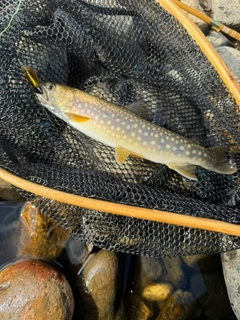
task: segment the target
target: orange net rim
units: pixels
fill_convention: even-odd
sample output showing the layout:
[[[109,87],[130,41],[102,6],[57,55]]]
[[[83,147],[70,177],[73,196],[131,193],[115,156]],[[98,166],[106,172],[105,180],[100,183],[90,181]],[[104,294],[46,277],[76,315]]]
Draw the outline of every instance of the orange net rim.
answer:
[[[0,178],[16,187],[48,199],[57,201],[60,203],[72,205],[83,208],[118,215],[145,220],[148,220],[156,222],[170,224],[179,226],[205,230],[222,233],[235,236],[240,236],[240,225],[233,224],[217,220],[189,216],[182,214],[175,213],[152,209],[121,204],[79,196],[56,190],[31,182],[15,175],[0,167]]]
[[[220,77],[234,98],[237,104],[240,110],[240,87],[227,67],[223,61],[214,48],[210,43],[205,36],[192,20],[189,18],[185,12],[181,10],[174,0],[155,0],[157,3],[171,14],[180,22],[190,35],[195,41],[211,64],[218,73]]]

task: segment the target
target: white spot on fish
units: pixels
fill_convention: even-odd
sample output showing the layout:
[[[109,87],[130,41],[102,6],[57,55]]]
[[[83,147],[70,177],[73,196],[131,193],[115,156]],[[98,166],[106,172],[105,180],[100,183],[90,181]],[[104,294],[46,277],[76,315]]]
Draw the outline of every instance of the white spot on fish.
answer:
[[[142,144],[144,145],[142,146],[144,146],[148,145],[147,144],[146,140],[145,142],[144,140]]]
[[[157,137],[159,136],[157,132],[154,136],[155,138],[159,138]]]
[[[149,136],[149,132],[147,131],[145,131],[144,134],[144,136]]]
[[[167,144],[166,147],[167,149],[171,149],[171,145]]]
[[[141,139],[140,135],[139,137],[138,135],[137,140],[140,141]]]
[[[200,155],[201,157],[202,153],[201,150],[200,152],[199,150],[198,155]]]
[[[179,148],[180,150],[184,150],[185,149],[184,146],[180,146]]]
[[[139,129],[138,132],[140,135],[142,133],[142,129]]]
[[[156,140],[155,142],[154,140],[150,142],[150,145],[155,145],[156,144]]]
[[[135,132],[131,132],[131,136],[133,137],[137,134]]]
[[[196,154],[196,150],[192,150],[192,154]]]
[[[126,127],[127,131],[128,130],[132,127],[131,126],[129,123]]]
[[[186,151],[186,155],[189,156],[190,154],[190,152],[188,151]]]
[[[109,126],[111,124],[111,120],[108,120],[107,123]]]
[[[161,142],[164,143],[165,143],[165,139],[163,138],[161,138]]]
[[[172,149],[174,150],[172,151],[177,151],[178,149],[178,148],[174,146]]]

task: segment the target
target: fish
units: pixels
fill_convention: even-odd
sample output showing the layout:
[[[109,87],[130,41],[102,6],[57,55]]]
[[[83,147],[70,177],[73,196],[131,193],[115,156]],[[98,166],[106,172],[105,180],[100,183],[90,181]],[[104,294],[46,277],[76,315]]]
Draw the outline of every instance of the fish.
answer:
[[[122,165],[129,156],[141,158],[157,163],[164,164],[188,179],[197,180],[196,171],[196,166],[204,167],[207,170],[222,174],[232,174],[237,171],[236,165],[232,160],[228,158],[224,147],[220,146],[210,148],[206,148],[193,141],[155,124],[141,117],[127,108],[119,106],[75,88],[49,82],[39,84],[42,93],[36,93],[40,103],[58,117],[87,136],[115,149],[115,157],[118,164]],[[128,108],[132,110],[135,108]]]

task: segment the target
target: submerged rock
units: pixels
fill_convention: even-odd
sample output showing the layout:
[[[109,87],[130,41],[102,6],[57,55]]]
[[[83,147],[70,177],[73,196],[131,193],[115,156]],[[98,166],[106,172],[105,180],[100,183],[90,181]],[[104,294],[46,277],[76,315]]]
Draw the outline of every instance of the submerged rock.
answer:
[[[193,319],[192,317],[195,310],[195,306],[193,302],[194,300],[193,296],[191,292],[185,291],[179,289],[174,292],[172,296],[168,299],[165,305],[163,310],[157,320],[189,320]]]
[[[71,320],[72,318],[74,307],[74,303],[72,291],[70,286],[66,279],[61,272],[44,262],[36,260],[22,260],[13,264],[12,264],[0,271],[0,319],[9,320],[46,320]]]
[[[163,258],[163,261],[166,269],[168,282],[169,281],[174,284],[176,288],[185,288],[187,284],[187,278],[183,270],[183,268],[182,261],[180,257],[174,257],[172,258]]]
[[[8,183],[3,180],[0,179],[0,200],[15,201],[20,202],[18,201],[23,201],[23,198],[21,196],[12,185]]]
[[[156,283],[149,285],[143,289],[142,293],[142,297],[148,301],[155,302],[161,302],[169,298],[171,295],[173,291],[173,287],[171,284],[167,283]]]
[[[48,260],[53,259],[60,255],[65,244],[67,240],[70,236],[68,232],[64,230],[61,226],[57,225],[53,220],[42,214],[38,210],[35,206],[28,202],[24,207],[21,214],[22,224],[28,227],[29,241],[27,245],[21,250],[20,254],[25,255],[32,255],[30,256]],[[24,237],[26,235],[26,231],[21,232],[21,237]]]
[[[83,278],[84,284],[87,290],[94,302],[97,309],[97,315],[95,314],[97,320],[111,320],[115,318],[117,310],[117,303],[118,287],[121,281],[121,278],[119,272],[119,255],[114,252],[110,252],[103,250],[101,250],[95,254],[95,255],[86,265],[83,271]],[[83,319],[95,319],[91,317],[87,315]],[[87,309],[85,313],[91,312],[92,311]]]

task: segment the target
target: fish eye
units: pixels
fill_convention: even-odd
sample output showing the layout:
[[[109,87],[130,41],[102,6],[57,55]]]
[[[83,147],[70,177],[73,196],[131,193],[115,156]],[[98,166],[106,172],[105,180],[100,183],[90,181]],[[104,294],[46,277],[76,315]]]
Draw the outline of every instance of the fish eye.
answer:
[[[53,90],[55,86],[53,85],[55,84],[49,83],[47,84],[46,85],[46,89],[49,90]]]

